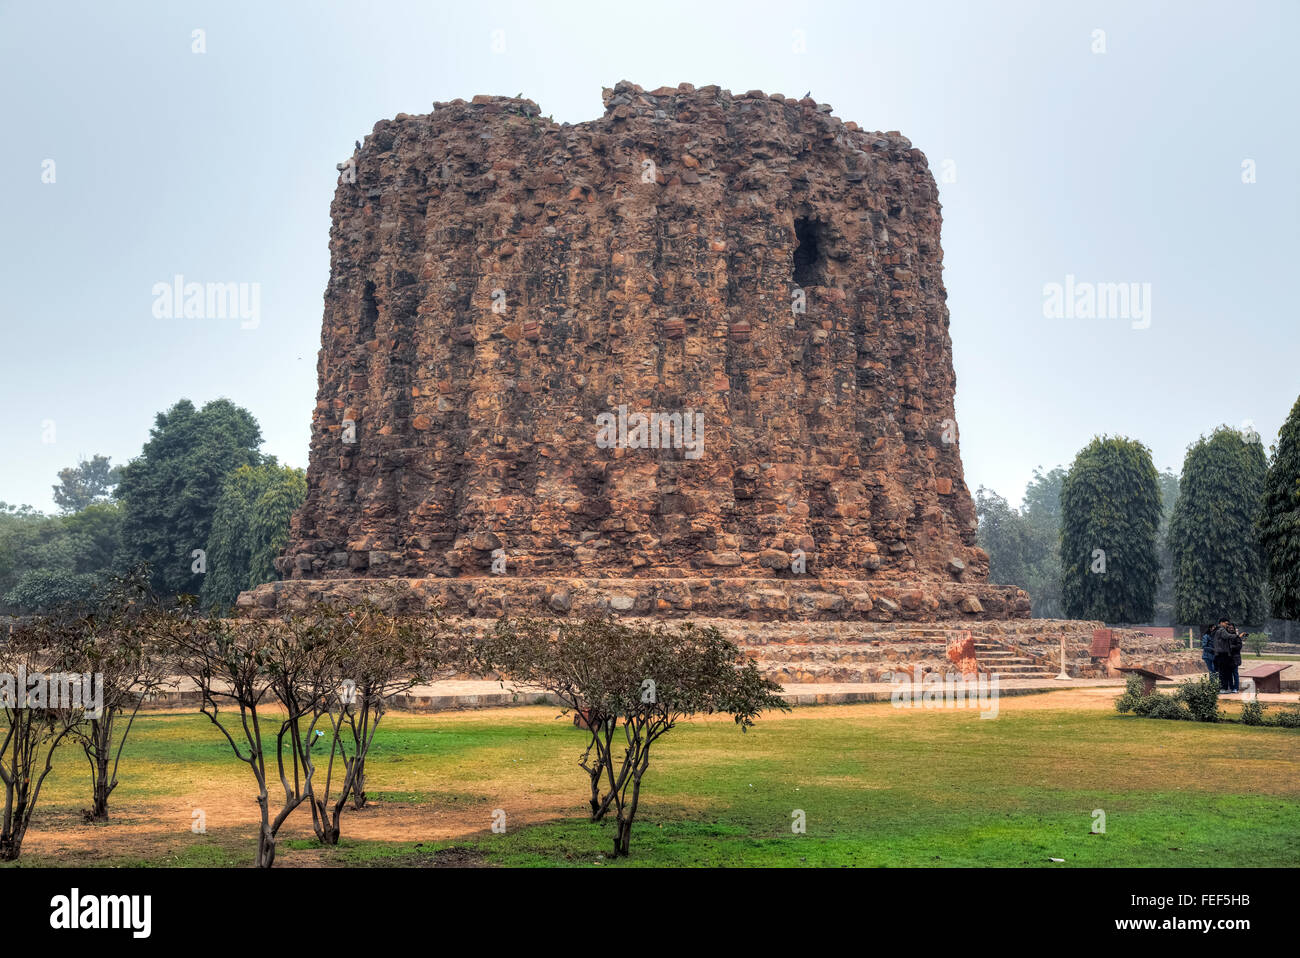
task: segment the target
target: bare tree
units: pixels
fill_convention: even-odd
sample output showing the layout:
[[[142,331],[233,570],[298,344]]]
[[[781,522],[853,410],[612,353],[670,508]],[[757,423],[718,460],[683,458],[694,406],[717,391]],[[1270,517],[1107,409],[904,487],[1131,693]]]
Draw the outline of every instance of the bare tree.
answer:
[[[550,691],[584,716],[591,736],[579,764],[589,776],[591,821],[600,821],[612,807],[616,812],[615,857],[629,855],[632,824],[638,808],[643,778],[650,764],[651,747],[680,720],[697,714],[729,713],[744,731],[763,710],[788,710],[777,684],[762,677],[754,663],[715,629],[686,625],[626,625],[610,619],[590,619],[580,622],[505,620],[474,644],[473,655],[479,670],[495,671],[516,681]]]
[[[149,584],[147,569],[142,567],[102,585],[87,602],[75,604],[36,619],[36,627],[44,634],[43,643],[56,655],[63,670],[94,676],[102,697],[96,710],[86,712],[85,721],[73,727],[71,735],[81,746],[89,764],[91,778],[92,808],[84,812],[87,821],[108,821],[108,799],[117,786],[121,756],[138,711],[148,695],[159,689],[167,671],[156,640],[156,626],[163,612]]]
[[[260,822],[256,866],[271,867],[275,859],[278,832],[291,813],[311,797],[313,764],[310,756],[320,704],[330,692],[336,665],[331,632],[314,616],[291,616],[279,619],[240,621],[190,614],[173,618],[168,625],[168,641],[180,670],[200,689],[202,711],[223,734],[237,758],[249,765],[257,784]],[[272,815],[268,766],[271,758],[284,795]],[[271,757],[263,740],[263,723],[278,721]],[[221,703],[234,707],[222,713]]]
[[[0,644],[0,720],[5,724],[0,740],[0,777],[4,790],[3,818],[0,822],[0,861],[12,861],[18,858],[44,782],[52,769],[54,755],[58,747],[83,719],[83,710],[71,704],[70,691],[79,699],[89,693],[83,686],[71,689],[55,675],[56,660],[46,647],[43,629],[19,626],[12,629],[6,641]]]
[[[355,810],[365,807],[365,763],[381,720],[393,697],[421,682],[451,656],[450,645],[440,631],[440,620],[434,613],[417,616],[395,614],[369,600],[345,610],[321,609],[317,613],[338,636],[337,685],[318,707],[318,719],[329,726],[330,753],[323,780],[313,787],[313,826],[321,843],[338,844],[341,816],[350,796]],[[336,762],[341,766],[338,793],[334,793]]]

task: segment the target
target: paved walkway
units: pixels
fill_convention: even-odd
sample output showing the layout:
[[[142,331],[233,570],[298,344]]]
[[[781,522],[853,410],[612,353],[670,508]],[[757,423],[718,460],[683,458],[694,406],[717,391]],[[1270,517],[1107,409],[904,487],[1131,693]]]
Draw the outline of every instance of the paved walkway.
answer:
[[[539,690],[491,681],[473,680],[457,680],[431,683],[413,688],[398,707],[418,711],[534,704],[558,704],[559,700]],[[783,696],[792,705],[838,704],[858,702],[890,701],[895,688],[890,682],[872,683],[785,684]],[[1065,681],[1001,679],[998,684],[999,695],[1019,695],[1064,689],[1097,688],[1122,689],[1126,680],[1119,678],[1090,678]],[[1286,692],[1279,694],[1259,694],[1261,702],[1300,702],[1300,693]],[[1175,681],[1159,683],[1161,687],[1173,688],[1186,676],[1181,676]],[[1240,694],[1221,697],[1226,701],[1240,701]]]
[[[540,690],[492,680],[445,680],[417,686],[394,701],[394,707],[402,710],[431,711],[541,704],[560,704],[558,699]],[[785,684],[783,695],[791,705],[808,705],[890,701],[896,686],[886,682],[870,683]],[[998,681],[999,696],[1020,695],[1063,689],[1099,688],[1123,688],[1124,678],[1080,678],[1067,681],[1052,679],[1017,679],[1005,678]],[[198,706],[198,696],[192,683],[178,678],[174,686],[178,690],[159,698],[146,707],[167,708]],[[1300,703],[1300,692],[1285,691],[1279,694],[1259,694],[1260,702]],[[1300,662],[1282,674],[1284,681],[1299,677],[1290,673],[1300,672]],[[1172,688],[1189,676],[1181,675],[1168,682],[1158,683],[1163,688]],[[1226,701],[1240,701],[1238,694],[1221,697]],[[1260,660],[1250,659],[1252,665],[1269,661],[1265,658]]]

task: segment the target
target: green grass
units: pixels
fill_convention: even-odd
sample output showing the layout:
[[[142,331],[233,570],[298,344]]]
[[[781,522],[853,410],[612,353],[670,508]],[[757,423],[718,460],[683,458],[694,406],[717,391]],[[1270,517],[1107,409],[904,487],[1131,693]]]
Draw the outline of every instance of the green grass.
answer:
[[[586,737],[548,707],[384,718],[369,766],[368,792],[378,805],[368,812],[345,812],[341,846],[322,850],[310,836],[308,809],[295,813],[296,830],[281,839],[280,861],[362,866],[478,863],[511,866],[1236,866],[1293,865],[1300,860],[1300,786],[1293,771],[1300,760],[1300,734],[1293,730],[1140,719],[1093,705],[1052,708],[1052,701],[1073,702],[1067,693],[1003,700],[997,720],[981,720],[974,711],[901,710],[878,704],[802,709],[785,716],[766,716],[744,735],[728,721],[691,722],[674,729],[654,750],[633,835],[631,860],[612,861],[613,823],[589,824],[582,815],[587,781],[576,765]],[[41,802],[33,832],[51,827],[66,847],[29,849],[21,864],[248,865],[252,858],[256,818],[251,776],[204,717],[176,714],[142,716],[112,803],[119,821],[92,827],[68,820],[86,802],[79,756],[63,756]],[[228,795],[208,811],[208,834],[189,833],[189,806],[194,793]],[[491,832],[492,814],[499,807],[508,815],[505,834]],[[792,833],[792,812],[806,814],[806,834]],[[160,823],[162,834],[114,834]],[[1105,812],[1105,834],[1092,834],[1096,809]],[[385,832],[388,820],[400,825],[400,835]]]

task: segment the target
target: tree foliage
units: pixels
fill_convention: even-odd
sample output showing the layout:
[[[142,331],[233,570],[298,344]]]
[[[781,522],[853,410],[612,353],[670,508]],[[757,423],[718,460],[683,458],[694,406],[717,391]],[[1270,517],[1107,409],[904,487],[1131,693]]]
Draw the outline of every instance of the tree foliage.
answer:
[[[1060,556],[1059,552],[1061,521],[1060,498],[1066,470],[1058,466],[1044,473],[1039,467],[1033,470],[1033,477],[1026,487],[1022,512],[1029,527],[1033,546],[1032,560],[1029,566],[1029,583],[1027,587],[1032,601],[1032,612],[1035,617],[1048,618],[1059,618],[1065,615],[1061,592]]]
[[[121,467],[112,467],[110,457],[95,455],[89,460],[81,459],[76,467],[66,467],[58,473],[59,483],[53,487],[53,499],[63,513],[77,512],[95,503],[107,500],[120,480]]]
[[[1009,505],[1008,501],[994,491],[981,486],[976,490],[975,503],[978,522],[977,539],[979,545],[990,556],[989,577],[992,582],[1019,586],[1028,590],[1031,543],[1031,531],[1023,515]]]
[[[1121,437],[1097,437],[1078,453],[1061,487],[1062,533],[1060,551],[1063,602],[1067,617],[1129,623],[1150,621],[1159,575],[1157,539],[1161,516],[1161,500],[1158,477],[1148,449],[1139,442]]]
[[[60,604],[87,599],[104,576],[117,568],[117,556],[120,550],[121,508],[115,503],[95,503],[76,513],[64,516],[50,516],[34,511],[30,507],[14,508],[0,503],[0,612],[25,613],[51,609]]]
[[[1174,572],[1174,614],[1179,625],[1212,622],[1224,616],[1243,624],[1261,624],[1265,617],[1263,565],[1256,537],[1256,523],[1263,500],[1264,482],[1267,469],[1262,443],[1244,437],[1240,431],[1224,426],[1189,446],[1184,461],[1177,504],[1168,532]]]
[[[1060,499],[1062,486],[1067,472],[1062,466],[1057,466],[1044,473],[1039,466],[1033,470],[1033,477],[1026,487],[1023,511],[1035,525],[1055,527],[1059,531],[1061,511]]]
[[[133,560],[147,561],[152,571],[154,586],[161,594],[199,593],[203,581],[194,570],[193,551],[206,549],[222,487],[228,473],[240,467],[259,465],[260,429],[252,414],[225,399],[213,400],[198,410],[185,398],[158,416],[140,456],[125,465],[117,492],[124,505],[123,545]]]
[[[207,542],[207,571],[200,594],[206,607],[225,609],[231,607],[240,592],[278,577],[273,562],[288,542],[290,518],[305,498],[307,489],[303,470],[280,466],[273,459],[258,466],[242,466],[229,474],[223,484]]]
[[[1258,521],[1258,535],[1264,557],[1267,588],[1273,615],[1286,619],[1300,619],[1300,399],[1298,399],[1282,427],[1277,442],[1273,447],[1263,491],[1261,511]]]
[[[1170,626],[1176,624],[1174,614],[1174,567],[1169,535],[1170,526],[1179,495],[1179,477],[1169,470],[1161,470],[1158,478],[1160,487],[1162,508],[1161,525],[1157,536],[1160,570],[1152,622],[1156,624]]]
[[[1033,615],[1038,618],[1058,618],[1064,615],[1060,597],[1059,520],[1060,487],[1066,471],[1058,467],[1044,473],[1037,467],[1025,492],[1023,508],[1017,510],[996,492],[980,487],[976,494],[976,511],[979,522],[978,543],[990,555],[990,580],[998,583],[1017,585],[1026,590],[1030,596]]]

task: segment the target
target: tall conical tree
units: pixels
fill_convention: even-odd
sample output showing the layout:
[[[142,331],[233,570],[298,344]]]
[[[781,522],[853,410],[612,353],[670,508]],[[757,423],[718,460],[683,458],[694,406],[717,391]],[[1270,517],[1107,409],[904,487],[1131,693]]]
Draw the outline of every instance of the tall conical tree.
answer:
[[[1267,587],[1273,615],[1285,619],[1300,619],[1300,399],[1298,399],[1283,426],[1274,446],[1264,486],[1262,507],[1258,528],[1261,547],[1264,556]]]
[[[1190,446],[1184,459],[1177,502],[1168,532],[1174,573],[1174,610],[1176,622],[1187,625],[1209,623],[1225,616],[1242,625],[1261,625],[1265,616],[1263,568],[1255,525],[1263,498],[1266,463],[1263,447],[1256,434],[1245,435],[1225,425]]]
[[[1160,576],[1154,606],[1153,623],[1167,626],[1175,624],[1174,609],[1174,576],[1173,561],[1170,545],[1169,529],[1179,494],[1179,477],[1166,468],[1158,475],[1162,500],[1162,520],[1157,539],[1160,562]]]
[[[1139,442],[1121,437],[1098,437],[1078,453],[1061,487],[1061,549],[1062,595],[1067,617],[1133,623],[1150,621],[1159,575],[1157,536],[1161,519],[1161,497],[1157,473],[1148,449]]]

